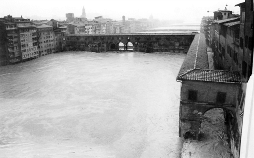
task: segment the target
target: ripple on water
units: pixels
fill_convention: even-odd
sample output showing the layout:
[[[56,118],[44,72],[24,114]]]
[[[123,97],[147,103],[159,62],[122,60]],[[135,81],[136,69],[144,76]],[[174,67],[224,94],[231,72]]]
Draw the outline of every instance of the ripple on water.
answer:
[[[0,153],[6,158],[15,158],[24,157],[28,158],[41,157],[54,158],[73,157],[178,157],[180,151],[179,147],[181,143],[178,137],[178,106],[180,86],[174,81],[185,55],[160,53],[155,54],[135,53],[126,52],[116,53],[65,52],[57,54],[53,54],[20,64],[0,67],[0,108],[5,109],[0,112]]]

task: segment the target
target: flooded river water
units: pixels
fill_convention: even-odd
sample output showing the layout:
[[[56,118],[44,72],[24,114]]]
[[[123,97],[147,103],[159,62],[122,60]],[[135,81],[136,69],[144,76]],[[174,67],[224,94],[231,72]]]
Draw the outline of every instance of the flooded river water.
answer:
[[[108,53],[74,52],[57,53],[19,64],[0,67],[0,158],[116,158],[178,158],[181,150],[181,140],[178,136],[178,126],[180,83],[176,82],[176,76],[184,59],[185,54],[161,53],[147,54],[134,52]]]

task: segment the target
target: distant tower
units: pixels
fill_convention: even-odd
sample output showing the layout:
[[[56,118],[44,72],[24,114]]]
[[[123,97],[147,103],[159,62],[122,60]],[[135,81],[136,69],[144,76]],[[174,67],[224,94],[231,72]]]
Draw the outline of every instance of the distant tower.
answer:
[[[74,13],[66,13],[66,16],[67,20],[65,21],[70,22],[74,21]]]
[[[122,16],[122,22],[124,26],[125,23],[125,16]]]
[[[86,14],[85,11],[84,6],[83,6],[81,18],[86,18]]]

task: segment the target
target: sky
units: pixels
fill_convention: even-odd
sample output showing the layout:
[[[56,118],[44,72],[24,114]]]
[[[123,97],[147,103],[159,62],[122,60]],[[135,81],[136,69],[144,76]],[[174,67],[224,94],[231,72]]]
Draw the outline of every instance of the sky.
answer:
[[[191,22],[195,23],[200,22],[202,16],[212,16],[214,11],[220,9],[224,9],[227,4],[227,8],[237,14],[240,10],[239,7],[235,7],[235,5],[244,1],[245,0],[1,0],[0,17],[2,17],[10,14],[14,17],[20,17],[22,14],[22,17],[36,20],[47,19],[66,20],[65,13],[74,13],[74,17],[81,17],[83,5],[85,7],[86,13],[88,19],[92,19],[96,16],[101,15],[106,18],[110,18],[116,20],[121,20],[123,15],[127,18],[125,19],[132,18],[148,18],[152,15],[154,19],[165,20],[180,20],[184,22],[191,23]]]

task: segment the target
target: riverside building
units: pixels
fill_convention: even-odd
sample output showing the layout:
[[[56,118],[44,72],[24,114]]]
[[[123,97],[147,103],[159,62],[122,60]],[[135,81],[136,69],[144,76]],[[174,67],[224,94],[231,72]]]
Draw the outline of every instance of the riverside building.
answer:
[[[53,31],[53,27],[48,25],[42,24],[44,25],[38,26],[37,25],[38,41],[38,47],[40,56],[42,56],[56,52],[55,51],[55,36]]]
[[[214,53],[214,61],[216,69],[230,71],[236,71],[240,74],[241,78],[241,85],[239,89],[239,93],[236,101],[234,121],[235,124],[233,126],[229,126],[231,134],[230,141],[231,150],[234,158],[239,158],[241,154],[240,153],[241,137],[242,133],[243,121],[243,117],[245,117],[245,106],[250,107],[249,100],[245,100],[245,96],[249,95],[246,90],[251,84],[253,80],[250,79],[251,74],[253,77],[253,32],[254,0],[246,0],[245,1],[236,5],[240,7],[240,16],[235,16],[231,14],[233,12],[226,10],[221,10],[214,12],[214,18],[212,24],[210,28],[206,33],[207,43],[212,49]],[[208,25],[211,21],[206,21]],[[246,117],[250,117],[247,114]]]
[[[22,17],[13,17],[9,15],[2,18],[0,18],[0,54],[1,58],[0,61],[0,65],[5,65],[18,62],[23,61],[34,58],[36,58],[39,56],[37,46],[38,46],[37,39],[36,28],[29,19],[25,19],[21,16]]]

